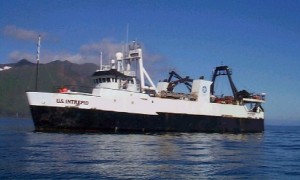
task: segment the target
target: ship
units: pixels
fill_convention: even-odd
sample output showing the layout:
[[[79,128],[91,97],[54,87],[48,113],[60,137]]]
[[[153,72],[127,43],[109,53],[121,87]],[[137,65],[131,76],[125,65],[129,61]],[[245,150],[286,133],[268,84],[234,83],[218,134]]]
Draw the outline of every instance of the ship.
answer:
[[[264,131],[264,110],[261,104],[265,103],[265,93],[250,93],[245,90],[238,91],[232,79],[232,70],[227,66],[219,66],[214,69],[211,80],[207,80],[202,77],[195,79],[190,79],[189,76],[182,77],[174,71],[171,71],[168,78],[160,81],[155,85],[149,75],[144,66],[142,49],[140,44],[136,42],[132,42],[128,47],[126,52],[117,52],[115,58],[109,61],[108,65],[101,65],[98,70],[91,75],[91,79],[94,84],[90,91],[86,92],[77,90],[67,86],[58,88],[51,92],[47,92],[31,91],[26,93],[32,117],[36,131],[98,132],[127,133],[183,132],[226,133],[260,133]],[[220,77],[227,77],[231,88],[232,94],[227,96],[215,94],[215,86],[216,80]],[[174,91],[174,87],[179,84],[184,84],[188,90],[182,93]]]

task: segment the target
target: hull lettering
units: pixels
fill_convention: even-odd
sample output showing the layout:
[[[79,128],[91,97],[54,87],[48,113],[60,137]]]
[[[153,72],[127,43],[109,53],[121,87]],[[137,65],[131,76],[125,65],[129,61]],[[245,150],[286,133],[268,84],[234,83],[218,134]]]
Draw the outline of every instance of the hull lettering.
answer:
[[[59,103],[69,104],[78,105],[88,105],[89,103],[89,101],[76,100],[68,99],[63,100],[65,99],[56,99],[56,102]]]

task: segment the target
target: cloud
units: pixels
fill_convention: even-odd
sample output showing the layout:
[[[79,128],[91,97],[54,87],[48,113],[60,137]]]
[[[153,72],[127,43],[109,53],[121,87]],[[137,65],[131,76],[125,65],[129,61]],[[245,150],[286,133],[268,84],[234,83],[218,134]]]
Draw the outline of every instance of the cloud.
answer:
[[[118,52],[122,51],[122,44],[109,39],[105,39],[101,41],[94,43],[84,44],[80,46],[78,52],[73,53],[67,52],[63,52],[55,53],[48,50],[45,50],[41,49],[41,62],[43,63],[47,63],[56,60],[67,60],[74,63],[81,64],[86,63],[90,63],[99,64],[100,58],[100,52],[102,52],[103,56],[103,63],[104,63],[108,64],[110,60],[115,58],[115,53]]]
[[[67,60],[71,62],[79,64],[88,63],[93,63],[99,65],[100,63],[100,51],[103,55],[103,64],[105,65],[109,64],[110,60],[115,58],[115,54],[118,52],[124,52],[125,47],[123,43],[114,41],[114,40],[105,38],[101,41],[93,43],[84,44],[80,46],[78,52],[73,53],[67,52],[62,52],[56,53],[46,49],[41,48],[40,63],[46,63],[51,62],[55,60]],[[164,78],[168,77],[168,72],[172,69],[168,62],[167,58],[165,56],[155,53],[147,51],[147,48],[143,47],[143,54],[144,64],[145,68],[154,81],[157,81]],[[35,63],[36,59],[36,54],[32,53],[33,54],[18,51],[14,51],[9,55],[10,61],[16,62],[24,58]]]
[[[46,34],[45,32],[38,32],[31,30],[29,30],[17,27],[14,25],[8,25],[4,27],[2,31],[3,35],[14,38],[18,40],[29,41],[37,41],[37,37],[40,35],[45,38]]]
[[[115,54],[118,52],[122,52],[125,46],[121,43],[116,42],[111,39],[103,39],[102,41],[93,43],[85,44],[81,45],[79,48],[79,52],[73,54],[69,53],[65,53],[61,54],[55,56],[56,60],[58,59],[61,60],[67,60],[74,63],[78,63],[81,64],[86,63],[90,63],[99,64],[100,58],[100,52],[102,52],[103,63],[108,64],[111,59],[115,59]],[[54,59],[50,57],[46,58],[51,61]]]
[[[90,63],[99,64],[100,58],[100,52],[102,52],[103,62],[105,64],[109,64],[110,60],[115,58],[115,54],[118,52],[124,52],[126,48],[124,43],[115,41],[114,39],[108,38],[104,38],[102,41],[84,44],[80,46],[78,52],[58,52],[60,53],[50,51],[49,49],[41,49],[40,62],[43,63],[47,63],[56,60],[67,60],[71,62],[81,64],[86,63]],[[43,32],[39,32],[18,27],[14,25],[6,25],[2,30],[2,34],[8,37],[14,38],[18,40],[28,41],[32,41],[36,42],[39,35],[42,35],[43,43],[46,38],[46,40],[59,41],[55,38],[51,38],[47,33]],[[153,74],[155,76],[169,71],[170,69],[164,56],[158,54],[146,52],[143,46],[144,58],[144,64],[149,74]],[[35,62],[36,60],[36,56],[35,52],[29,53],[15,50],[9,54],[9,61],[16,62],[22,59],[26,59],[30,61]]]
[[[144,66],[147,71],[152,78],[152,80],[156,81],[165,79],[170,74],[168,73],[172,70],[174,70],[174,68],[173,66],[169,64],[169,61],[167,57],[161,54],[153,52],[149,52],[148,53],[147,48],[143,48]]]
[[[60,54],[54,53],[46,50],[40,54],[40,62],[43,63],[47,63],[56,60],[69,60],[75,63],[80,63],[80,62],[82,58],[81,56],[77,54],[65,53],[58,53]],[[32,62],[36,62],[36,54],[32,53],[23,52],[19,51],[14,51],[10,53],[8,57],[11,62],[16,62],[22,59],[26,59]]]
[[[10,61],[15,62],[16,62],[22,59],[26,59],[30,61],[33,61],[36,57],[32,54],[24,52],[16,51],[14,51],[10,53],[9,56],[8,55]]]
[[[89,61],[99,62],[99,57],[101,51],[104,59],[111,59],[115,58],[115,53],[124,51],[124,44],[116,42],[110,39],[103,39],[103,40],[97,43],[86,44],[81,46],[80,49],[80,54],[84,57]],[[95,60],[90,59],[91,57],[95,59]]]
[[[41,63],[47,63],[56,60],[67,60],[71,62],[80,64],[87,63],[92,63],[99,64],[100,52],[104,53],[103,54],[103,62],[105,63],[109,63],[109,59],[110,60],[115,58],[115,53],[118,52],[122,51],[122,47],[123,47],[122,43],[118,43],[113,41],[109,39],[105,39],[99,42],[86,44],[80,46],[78,52],[73,53],[67,52],[58,52],[60,53],[53,52],[48,49],[45,49],[41,48],[41,52],[40,57]],[[20,60],[21,59],[26,59],[31,61],[35,61],[36,59],[36,55],[34,51],[32,54],[24,52],[18,51],[14,51],[9,54],[9,60],[15,62]]]

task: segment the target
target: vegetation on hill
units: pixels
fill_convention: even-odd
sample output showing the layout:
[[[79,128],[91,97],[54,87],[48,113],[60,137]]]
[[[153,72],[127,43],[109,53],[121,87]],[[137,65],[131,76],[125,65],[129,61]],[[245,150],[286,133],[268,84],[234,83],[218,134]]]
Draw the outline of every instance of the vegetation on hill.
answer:
[[[17,63],[13,64],[8,64],[13,68],[6,70],[0,71],[0,116],[5,117],[30,117],[30,113],[27,98],[25,92],[28,91],[35,91],[36,69],[36,64],[35,64],[23,59]],[[90,77],[97,68],[96,64],[75,64],[68,61],[61,61],[57,60],[46,64],[40,64],[39,68],[38,85],[38,91],[54,92],[56,86],[57,87],[67,85],[88,87],[92,87],[92,82]]]

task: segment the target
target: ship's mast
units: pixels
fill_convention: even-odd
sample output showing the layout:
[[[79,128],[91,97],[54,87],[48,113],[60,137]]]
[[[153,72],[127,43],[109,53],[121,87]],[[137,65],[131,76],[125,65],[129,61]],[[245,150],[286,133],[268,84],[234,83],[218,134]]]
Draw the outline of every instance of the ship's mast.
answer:
[[[35,91],[39,90],[38,89],[38,82],[39,68],[40,53],[40,45],[41,39],[41,35],[38,36],[37,52],[36,61],[37,59],[36,72],[36,78],[35,87]]]
[[[146,90],[155,90],[156,92],[156,88],[153,82],[145,69],[143,65],[143,61],[142,50],[140,45],[134,41],[130,46],[129,44],[129,49],[128,58],[129,62],[134,60],[138,61],[139,69],[140,80],[141,86],[141,92],[143,92]],[[145,83],[145,75],[150,84],[150,86],[146,86]]]
[[[102,51],[100,51],[100,71],[102,71]]]

